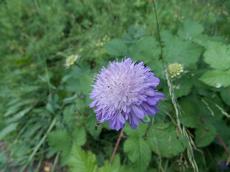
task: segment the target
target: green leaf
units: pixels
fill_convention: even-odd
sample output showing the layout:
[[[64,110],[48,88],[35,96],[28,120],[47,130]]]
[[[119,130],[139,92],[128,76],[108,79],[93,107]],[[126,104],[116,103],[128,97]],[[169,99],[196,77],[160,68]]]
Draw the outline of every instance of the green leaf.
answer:
[[[202,33],[204,29],[202,25],[194,21],[187,20],[183,22],[183,27],[178,31],[178,35],[187,40],[192,40],[193,38],[198,36],[202,34],[200,33]]]
[[[120,159],[117,155],[111,164],[109,161],[106,161],[103,166],[98,169],[98,172],[127,172],[121,167],[120,163]]]
[[[15,99],[15,100],[10,101],[8,105],[10,106],[8,107],[6,112],[3,116],[7,117],[13,115],[23,108],[23,106],[31,106],[31,104],[32,104],[36,101],[32,99],[21,100],[23,99],[17,100],[19,99]],[[25,111],[27,111],[26,109]]]
[[[220,93],[222,98],[227,105],[230,105],[230,95],[229,97],[230,93],[230,87],[229,87],[222,89]]]
[[[178,133],[176,129],[173,125],[174,124],[166,123],[155,123],[151,128],[148,133],[147,138],[151,148],[153,152],[163,157],[171,157],[175,156],[184,151],[187,145],[187,143],[185,139],[182,135]]]
[[[94,154],[90,152],[86,152],[82,150],[79,146],[75,145],[73,146],[68,159],[67,161],[67,165],[69,168],[70,172],[96,172],[97,170],[96,158]]]
[[[216,135],[216,130],[214,126],[210,124],[206,123],[208,124],[205,124],[196,129],[195,134],[195,142],[198,147],[203,147],[207,146],[215,139]]]
[[[5,123],[10,123],[15,122],[19,120],[25,115],[29,112],[30,112],[30,111],[33,107],[34,106],[29,106],[31,107],[28,107],[20,111],[13,115],[5,121],[7,122]]]
[[[90,114],[87,119],[86,127],[88,132],[96,139],[97,139],[101,132],[102,128],[102,127],[101,125],[97,126],[95,125],[97,124],[95,115],[94,114]]]
[[[16,130],[18,123],[12,123],[8,125],[6,127],[0,131],[0,140],[1,140],[6,136],[12,132]]]
[[[148,144],[144,139],[143,137],[145,134],[147,127],[147,125],[146,125],[142,124],[144,125],[139,125],[138,128],[134,129],[133,130],[130,126],[126,126],[125,131],[125,132],[128,136],[128,139],[125,141],[124,148],[125,153],[127,154],[129,159],[139,171],[143,171],[147,168],[151,158],[151,151]]]
[[[76,112],[76,106],[75,104],[71,104],[71,105],[65,107],[63,111],[63,121],[69,126],[70,126],[74,125],[75,121],[74,118],[75,120]]]
[[[160,49],[159,45],[156,40],[152,37],[150,36],[146,36],[137,41],[135,44],[131,46],[129,50],[129,54],[135,59],[137,60],[141,60],[148,64],[159,59],[160,53]]]
[[[148,144],[143,138],[139,137],[130,137],[125,141],[124,146],[124,151],[128,156],[129,160],[134,164],[136,168],[138,168],[139,171],[143,171],[148,167],[151,157],[151,152],[150,148]]]
[[[230,86],[230,70],[226,71],[212,70],[206,72],[200,77],[201,78],[199,79],[208,85],[218,88],[222,87],[226,87]]]
[[[204,54],[204,61],[212,67],[212,68],[217,69],[225,70],[230,68],[230,45],[225,45],[221,43],[217,42],[213,42],[215,43],[210,43],[206,50]]]
[[[91,86],[93,78],[93,73],[87,67],[81,68],[77,66],[75,67],[73,67],[71,72],[70,75],[70,76],[66,82],[66,88],[68,91],[80,93],[89,94],[90,90],[91,90]]]
[[[85,144],[86,140],[86,132],[84,127],[79,127],[81,128],[78,127],[77,126],[73,132],[73,135],[74,143],[79,146],[81,146]]]
[[[127,52],[127,47],[124,41],[120,39],[115,39],[111,40],[108,44],[107,43],[105,47],[107,51],[110,55],[118,57],[120,56],[124,56],[128,55]]]
[[[159,60],[152,60],[148,63],[147,64],[150,68],[151,66],[152,71],[157,75],[155,76],[165,79],[165,75],[164,72],[165,70],[163,65],[161,61]]]
[[[71,138],[67,131],[64,129],[58,129],[60,130],[52,131],[53,132],[49,133],[48,138],[48,143],[55,151],[59,152],[63,152],[64,157],[65,156],[70,152],[71,144],[72,146]]]
[[[139,125],[138,128],[134,129],[132,128],[128,125],[126,125],[125,130],[124,130],[127,135],[133,137],[141,137],[145,135],[145,132],[147,128],[147,125],[141,124],[143,125]]]
[[[199,59],[200,56],[203,50],[204,49],[200,46],[196,44],[189,41],[186,41],[174,36],[167,32],[163,32],[162,35],[163,40],[164,44],[165,59],[167,62],[168,63],[179,63],[187,67],[191,65],[195,65]]]
[[[193,85],[192,79],[187,77],[183,77],[178,79],[177,79],[174,85],[174,91],[177,98],[188,95],[191,91],[191,89]]]
[[[198,102],[194,97],[190,96],[188,97],[186,97],[180,100],[179,102],[181,109],[182,115],[181,113],[180,119],[182,124],[187,127],[194,128],[199,127],[197,126],[201,125],[201,120],[200,111],[199,107],[201,102],[200,101]],[[196,107],[198,108],[194,108],[194,106]]]

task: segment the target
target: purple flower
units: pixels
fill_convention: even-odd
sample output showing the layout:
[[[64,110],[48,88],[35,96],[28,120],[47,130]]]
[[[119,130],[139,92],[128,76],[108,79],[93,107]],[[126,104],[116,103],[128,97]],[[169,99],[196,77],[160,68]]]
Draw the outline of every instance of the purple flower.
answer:
[[[110,128],[118,130],[124,127],[126,120],[132,128],[136,128],[146,115],[155,115],[158,110],[156,106],[160,100],[164,98],[164,95],[161,93],[156,91],[156,87],[160,82],[159,78],[155,77],[150,68],[144,66],[143,62],[137,63],[133,62],[130,58],[122,60],[121,62],[113,62],[109,64],[107,68],[103,68],[97,76],[96,79],[90,98],[93,100],[89,107],[93,107],[96,114],[96,117],[99,122],[103,122],[108,121]]]

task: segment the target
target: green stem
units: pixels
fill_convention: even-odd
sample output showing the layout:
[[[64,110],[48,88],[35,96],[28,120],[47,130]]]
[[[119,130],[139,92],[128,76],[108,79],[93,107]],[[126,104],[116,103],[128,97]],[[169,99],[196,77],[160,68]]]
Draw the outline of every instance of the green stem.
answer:
[[[157,10],[155,0],[153,0],[153,7],[156,21],[157,25],[157,29],[158,39],[160,46],[161,52],[160,57],[160,61],[161,59],[165,71],[164,71],[167,82],[168,87],[171,100],[176,116],[176,120],[177,126],[180,132],[180,133],[184,135],[188,141],[188,144],[187,153],[190,164],[191,164],[194,171],[197,172],[199,171],[198,168],[197,164],[195,160],[194,155],[193,148],[195,145],[191,137],[187,132],[185,127],[181,125],[180,118],[179,120],[180,113],[179,106],[177,103],[173,87],[172,82],[169,76],[166,64],[163,57],[163,45],[160,32],[160,26],[159,24]]]
[[[55,172],[55,169],[58,162],[60,153],[58,153],[55,157],[54,162],[52,167],[51,172]]]

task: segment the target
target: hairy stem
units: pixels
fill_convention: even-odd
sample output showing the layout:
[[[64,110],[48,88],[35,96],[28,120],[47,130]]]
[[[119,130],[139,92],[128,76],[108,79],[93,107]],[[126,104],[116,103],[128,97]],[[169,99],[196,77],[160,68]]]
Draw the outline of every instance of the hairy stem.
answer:
[[[155,0],[153,0],[153,8],[157,25],[157,29],[158,39],[160,46],[161,51],[160,58],[159,58],[162,62],[165,71],[164,71],[167,82],[168,87],[171,100],[175,112],[176,118],[176,123],[179,130],[181,134],[183,134],[188,141],[188,144],[187,153],[189,161],[194,171],[197,172],[199,171],[198,168],[197,164],[194,157],[193,147],[195,147],[195,145],[191,137],[186,130],[187,129],[183,126],[182,126],[179,118],[180,114],[179,106],[176,100],[176,96],[175,96],[172,82],[169,76],[166,64],[163,57],[163,43],[161,38],[159,21],[158,18],[157,9]]]
[[[110,159],[110,163],[112,163],[115,157],[115,155],[120,144],[121,139],[123,136],[124,127],[120,132],[116,142],[115,146],[113,150],[113,152]]]

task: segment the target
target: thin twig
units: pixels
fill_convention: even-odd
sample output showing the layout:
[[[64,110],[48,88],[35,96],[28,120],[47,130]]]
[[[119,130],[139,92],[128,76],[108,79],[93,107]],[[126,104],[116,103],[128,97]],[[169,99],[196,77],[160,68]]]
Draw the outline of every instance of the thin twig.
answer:
[[[120,132],[120,133],[117,139],[115,146],[113,150],[113,152],[110,159],[110,163],[112,163],[112,161],[113,161],[118,148],[120,144],[121,139],[123,136],[124,127]]]

